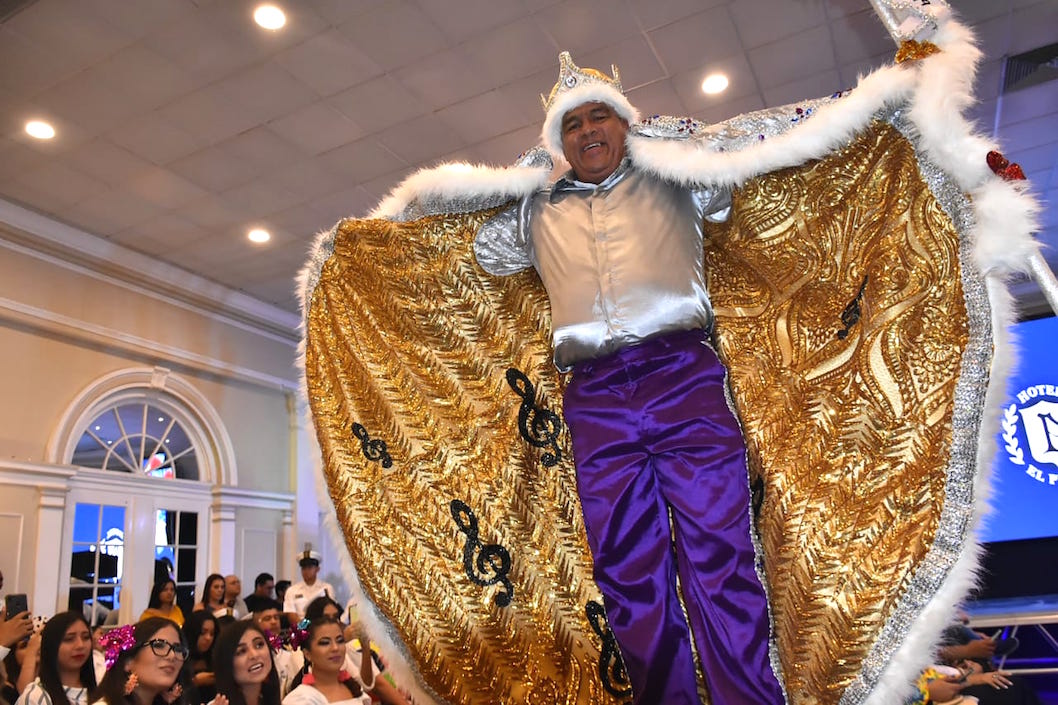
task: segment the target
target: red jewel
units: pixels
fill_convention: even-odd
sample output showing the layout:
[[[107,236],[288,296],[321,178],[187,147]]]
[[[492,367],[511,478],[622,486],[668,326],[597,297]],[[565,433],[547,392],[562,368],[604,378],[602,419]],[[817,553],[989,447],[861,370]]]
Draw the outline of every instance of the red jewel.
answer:
[[[988,165],[992,171],[1005,180],[1025,180],[1026,178],[1021,167],[1016,163],[1011,163],[999,152],[994,150],[987,152],[986,159]]]

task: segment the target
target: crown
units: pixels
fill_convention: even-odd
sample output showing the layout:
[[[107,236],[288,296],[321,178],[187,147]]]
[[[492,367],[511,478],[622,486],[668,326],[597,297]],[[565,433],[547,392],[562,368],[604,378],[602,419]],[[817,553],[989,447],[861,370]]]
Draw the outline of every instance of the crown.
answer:
[[[549,112],[557,97],[563,93],[583,85],[602,84],[616,89],[620,93],[624,93],[616,65],[611,65],[612,78],[598,70],[589,68],[583,69],[575,65],[568,51],[562,51],[559,56],[560,67],[558,80],[547,97],[541,94],[541,99],[545,113]]]
[[[546,115],[541,135],[542,143],[552,155],[559,156],[563,154],[561,138],[561,121],[566,112],[582,104],[593,102],[602,102],[611,106],[620,117],[630,124],[638,122],[639,114],[624,95],[617,66],[611,66],[612,77],[594,69],[583,69],[575,65],[568,51],[563,51],[559,56],[560,67],[558,80],[547,97],[540,95]]]

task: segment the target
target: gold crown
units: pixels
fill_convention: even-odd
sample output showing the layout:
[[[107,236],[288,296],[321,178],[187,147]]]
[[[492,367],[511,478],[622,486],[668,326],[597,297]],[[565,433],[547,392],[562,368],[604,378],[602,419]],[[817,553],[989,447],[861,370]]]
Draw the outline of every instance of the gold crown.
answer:
[[[581,85],[596,84],[603,84],[616,89],[619,93],[623,93],[618,68],[611,64],[612,78],[597,70],[589,68],[582,69],[575,65],[568,51],[564,51],[559,55],[560,67],[558,80],[547,97],[541,94],[541,98],[545,113],[549,112],[551,107],[558,96]]]

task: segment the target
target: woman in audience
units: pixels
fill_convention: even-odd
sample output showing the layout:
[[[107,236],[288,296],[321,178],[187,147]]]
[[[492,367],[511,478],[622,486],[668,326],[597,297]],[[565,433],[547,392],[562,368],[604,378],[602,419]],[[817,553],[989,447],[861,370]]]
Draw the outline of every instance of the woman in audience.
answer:
[[[90,697],[90,702],[106,705],[185,705],[184,688],[187,673],[186,662],[189,652],[182,633],[173,621],[157,617],[152,617],[130,626],[113,630],[107,635],[109,667],[99,686]]]
[[[302,683],[291,691],[283,700],[283,705],[326,705],[330,703],[346,703],[358,705],[370,705],[371,697],[365,691],[375,686],[369,653],[363,656],[362,663],[366,666],[359,675],[365,682],[359,681],[345,670],[346,648],[342,625],[333,619],[321,618],[309,623],[305,640],[301,645],[306,661]]]
[[[14,645],[3,660],[3,664],[6,675],[6,681],[3,686],[2,696],[4,700],[13,705],[22,692],[35,677],[36,673],[36,656],[32,657],[29,667],[23,668],[29,654],[37,651],[39,647],[33,645],[34,640],[39,640],[39,635],[32,635],[29,639],[21,641]]]
[[[375,655],[371,652],[369,639],[359,634],[362,626],[358,623],[345,626],[344,634],[346,642],[347,658],[344,669],[350,673],[363,673],[362,654],[369,654],[371,674],[370,680],[374,682],[374,687],[369,689],[374,697],[378,698],[386,705],[409,705],[409,700],[397,689],[395,684],[386,676],[378,678],[381,672],[379,664],[373,662]],[[335,601],[324,594],[310,602],[306,609],[306,618],[310,621],[323,618],[339,621],[342,613],[341,606]],[[301,681],[295,680],[293,686]]]
[[[200,602],[193,607],[193,611],[198,611],[205,610],[217,616],[228,614],[228,606],[224,603],[225,581],[224,577],[218,574],[210,574],[206,579],[203,591],[200,597]]]
[[[213,705],[280,705],[280,681],[275,667],[270,645],[264,633],[251,621],[239,621],[222,630],[214,649],[214,666],[217,696]]]
[[[181,609],[176,603],[176,586],[174,581],[170,579],[166,579],[153,585],[148,606],[140,617],[140,621],[152,617],[163,617],[171,620],[179,626],[183,627],[185,619]]]
[[[215,695],[215,676],[212,665],[213,650],[218,630],[217,619],[209,611],[194,611],[188,618],[184,626],[185,640],[189,647],[188,669],[190,673],[192,687],[187,700],[193,705],[198,705],[211,701]]]
[[[18,699],[18,705],[88,705],[88,692],[96,687],[94,666],[91,658],[92,638],[88,623],[80,612],[69,611],[54,615],[45,625],[40,636],[39,678],[27,686]]]

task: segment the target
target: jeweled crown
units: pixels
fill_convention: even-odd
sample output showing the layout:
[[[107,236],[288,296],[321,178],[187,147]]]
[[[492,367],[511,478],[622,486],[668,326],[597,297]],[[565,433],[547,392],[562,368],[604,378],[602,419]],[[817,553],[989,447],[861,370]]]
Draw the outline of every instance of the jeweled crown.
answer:
[[[568,51],[562,51],[559,56],[560,67],[558,80],[547,97],[541,94],[541,98],[545,113],[549,112],[556,99],[562,94],[579,86],[593,84],[603,84],[614,88],[620,93],[624,93],[616,65],[611,65],[612,77],[608,76],[600,71],[589,68],[583,69],[575,65]]]

